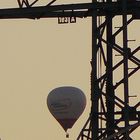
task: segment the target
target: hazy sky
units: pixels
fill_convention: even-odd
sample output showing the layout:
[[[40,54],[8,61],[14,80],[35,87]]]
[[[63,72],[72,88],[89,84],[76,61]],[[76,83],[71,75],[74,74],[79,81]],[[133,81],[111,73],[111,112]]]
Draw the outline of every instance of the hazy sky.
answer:
[[[87,98],[88,103],[84,113],[74,126],[70,131],[70,136],[69,140],[75,140],[88,117],[90,106],[90,71],[91,49],[91,18],[85,19],[78,19],[76,24],[72,24],[58,25],[57,19],[51,19],[31,20],[27,19],[13,20],[0,20],[0,26],[1,30],[0,39],[0,89],[0,137],[4,140],[65,140],[65,132],[48,111],[46,103],[46,99],[49,92],[56,87],[66,85],[75,86],[83,90]],[[12,1],[5,0],[4,2],[0,1],[0,7],[17,7],[16,0],[10,0]],[[136,85],[135,92],[139,92],[139,84],[137,83]],[[138,130],[134,135],[134,139],[138,140]],[[45,5],[49,1],[39,0]],[[135,32],[132,37],[139,37]],[[135,78],[139,77],[138,73]],[[138,26],[138,22],[136,25],[132,27]],[[138,95],[137,101],[140,99]]]

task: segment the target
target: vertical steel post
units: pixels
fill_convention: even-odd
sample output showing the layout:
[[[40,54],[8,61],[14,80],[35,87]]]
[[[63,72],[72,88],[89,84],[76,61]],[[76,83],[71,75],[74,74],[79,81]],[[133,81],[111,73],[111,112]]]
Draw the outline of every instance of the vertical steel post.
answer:
[[[123,68],[124,74],[124,100],[125,104],[124,111],[125,125],[126,129],[129,125],[129,107],[128,109],[129,101],[129,91],[128,87],[129,89],[128,84],[128,42],[127,27],[127,2],[128,2],[127,0],[123,0],[122,2],[122,6],[123,12],[122,17],[123,23],[122,21],[123,25],[123,49],[124,53],[123,58],[124,64]],[[127,130],[125,134],[125,139],[128,140],[129,140],[129,134]]]
[[[98,99],[99,101],[98,97],[99,93],[98,90],[97,73],[97,48],[98,50],[97,45],[97,16],[96,11],[93,11],[92,20],[92,55],[91,68],[92,66],[91,75],[91,127],[92,131],[91,132],[91,136],[92,140],[98,140],[99,130],[98,131],[99,126],[98,117]]]
[[[112,69],[113,65],[113,43],[114,39],[112,37],[112,17],[110,13],[106,16],[107,22],[107,29],[106,33],[107,41],[109,44],[108,46],[107,44],[107,62],[106,71],[107,75],[106,86],[106,105],[107,109],[106,122],[107,136],[109,136],[113,134],[114,134],[115,130],[113,129],[115,129],[114,122],[114,112],[115,104],[114,99],[115,101],[114,96],[113,79],[113,73]],[[110,97],[113,100],[109,100]],[[114,140],[113,138],[112,140]]]

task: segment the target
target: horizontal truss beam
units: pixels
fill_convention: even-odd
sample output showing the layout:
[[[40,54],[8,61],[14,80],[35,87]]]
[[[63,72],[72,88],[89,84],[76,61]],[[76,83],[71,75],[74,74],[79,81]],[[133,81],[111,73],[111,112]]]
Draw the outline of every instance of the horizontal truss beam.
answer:
[[[52,18],[64,16],[69,17],[69,16],[78,17],[85,17],[92,16],[92,12],[96,11],[98,17],[99,16],[105,16],[109,13],[112,13],[112,15],[123,15],[122,4],[118,2],[95,2],[93,3],[88,3],[74,4],[56,5],[41,6],[35,7],[14,8],[4,9],[0,9],[0,19],[23,18],[35,18],[33,19],[40,18]],[[140,15],[139,13],[140,6],[140,2],[138,1],[134,1],[133,3],[129,2],[127,5],[127,14],[134,15],[134,17],[136,17]]]

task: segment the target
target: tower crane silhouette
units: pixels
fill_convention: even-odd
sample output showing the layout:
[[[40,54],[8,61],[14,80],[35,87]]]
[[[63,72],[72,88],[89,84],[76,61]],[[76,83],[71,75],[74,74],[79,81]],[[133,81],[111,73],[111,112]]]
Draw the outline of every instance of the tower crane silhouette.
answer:
[[[31,19],[50,18],[58,18],[58,24],[76,23],[76,18],[82,18],[91,17],[92,23],[92,43],[91,74],[91,111],[88,118],[79,135],[76,140],[131,140],[130,134],[137,129],[140,125],[140,101],[133,106],[130,105],[130,97],[135,97],[130,95],[129,90],[130,85],[129,83],[130,79],[140,68],[140,60],[137,54],[140,50],[140,46],[136,47],[132,49],[128,44],[129,41],[128,36],[128,25],[135,21],[140,19],[140,1],[124,0],[94,0],[90,3],[67,4],[61,5],[54,5],[55,0],[51,1],[51,2],[44,6],[34,6],[39,1],[36,0],[31,3],[27,0],[16,0],[20,8],[10,8],[0,9],[0,19],[14,19],[27,18]],[[113,29],[114,27],[113,22],[116,22],[116,17],[121,17],[119,21],[123,24],[114,31]],[[121,78],[117,81],[115,81],[114,75],[117,75],[116,71],[122,67],[122,74]],[[114,53],[118,53],[118,55],[122,57],[115,63],[114,57]],[[117,94],[120,85],[123,85],[122,95]],[[120,45],[117,38],[119,34],[121,34],[122,40],[122,44]],[[134,68],[129,69],[133,63]]]

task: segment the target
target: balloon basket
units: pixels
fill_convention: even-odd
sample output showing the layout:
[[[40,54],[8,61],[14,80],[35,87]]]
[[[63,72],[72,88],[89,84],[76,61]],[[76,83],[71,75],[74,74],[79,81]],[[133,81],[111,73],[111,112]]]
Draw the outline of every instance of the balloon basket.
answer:
[[[69,133],[66,132],[66,138],[69,138]]]

